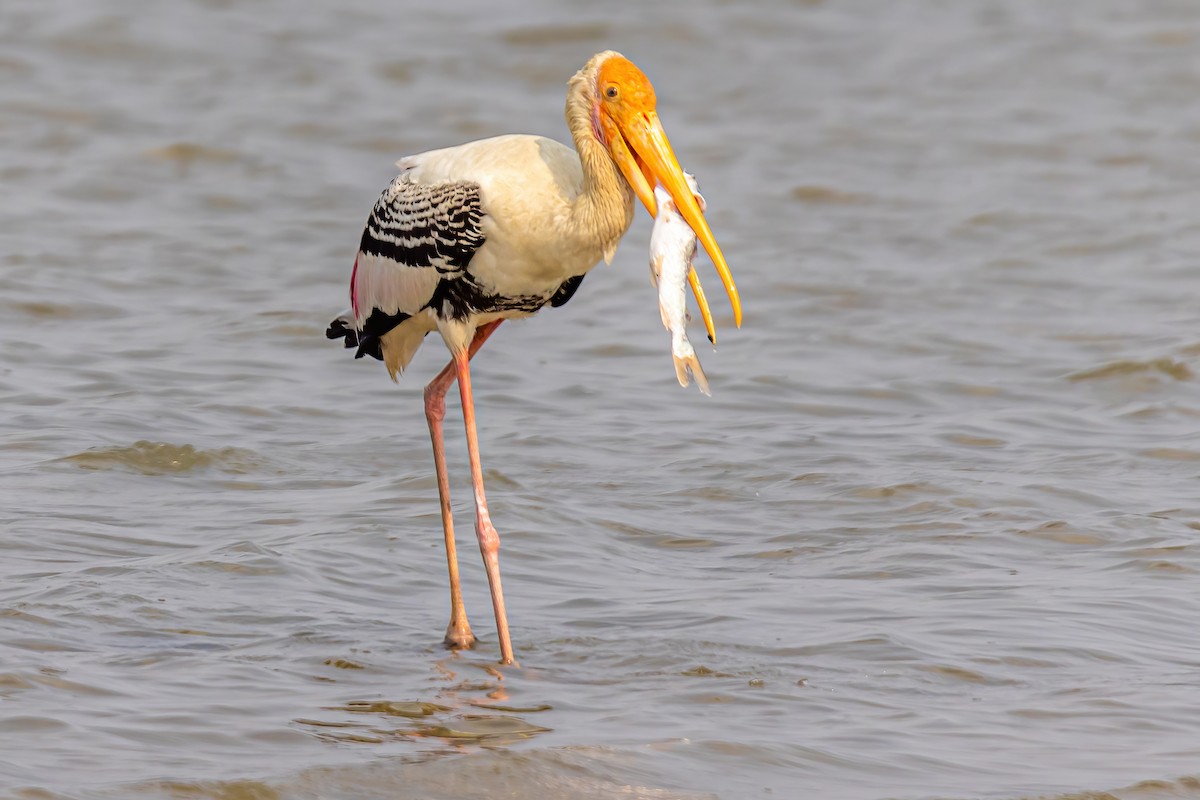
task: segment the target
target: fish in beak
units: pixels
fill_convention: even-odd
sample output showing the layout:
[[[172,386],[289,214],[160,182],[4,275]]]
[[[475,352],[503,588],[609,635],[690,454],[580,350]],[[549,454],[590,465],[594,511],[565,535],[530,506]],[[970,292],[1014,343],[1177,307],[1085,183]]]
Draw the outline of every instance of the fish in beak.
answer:
[[[737,327],[741,326],[742,314],[738,290],[719,246],[705,218],[700,204],[690,188],[656,112],[656,99],[652,85],[636,66],[622,56],[613,56],[602,64],[597,75],[598,120],[610,154],[624,177],[652,216],[657,216],[657,204],[654,197],[654,186],[660,184],[670,194],[679,213],[692,229],[714,264],[729,297]],[[697,280],[692,284],[711,340],[715,340],[710,314]]]

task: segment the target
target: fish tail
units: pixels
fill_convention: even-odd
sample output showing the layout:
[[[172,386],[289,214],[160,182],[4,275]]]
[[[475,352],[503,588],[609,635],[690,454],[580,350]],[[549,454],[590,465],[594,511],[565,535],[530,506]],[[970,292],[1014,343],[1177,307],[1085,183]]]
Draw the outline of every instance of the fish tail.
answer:
[[[690,383],[691,377],[691,373],[688,362],[685,358],[681,358],[678,356],[673,356],[676,373],[679,384],[683,387],[687,387]]]
[[[705,396],[712,396],[706,376],[701,367],[698,358],[694,358],[694,363],[692,366],[693,375],[700,390]]]
[[[682,354],[673,353],[673,357],[678,381],[682,387],[687,387],[690,383],[690,379],[694,378],[699,389],[707,396],[711,396],[708,381],[694,350],[690,347]]]

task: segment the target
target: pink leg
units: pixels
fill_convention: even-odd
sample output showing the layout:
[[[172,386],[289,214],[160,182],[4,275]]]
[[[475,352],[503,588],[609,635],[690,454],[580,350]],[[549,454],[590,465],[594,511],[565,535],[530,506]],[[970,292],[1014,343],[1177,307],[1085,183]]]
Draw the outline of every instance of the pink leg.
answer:
[[[475,417],[469,367],[469,353],[458,353],[454,359],[463,410],[476,507],[476,532],[490,587],[501,653],[500,664],[515,664],[505,611],[498,559],[499,537],[491,522],[486,502],[476,429]]]
[[[444,640],[446,646],[452,648],[470,648],[475,641],[466,616],[460,583],[449,491],[449,484],[443,442],[443,422],[445,414],[445,394],[456,377],[455,361],[451,361],[427,386],[424,393],[425,409],[432,441],[448,565],[451,597],[451,618]],[[468,359],[474,355],[501,322],[496,321],[478,329],[467,353]]]

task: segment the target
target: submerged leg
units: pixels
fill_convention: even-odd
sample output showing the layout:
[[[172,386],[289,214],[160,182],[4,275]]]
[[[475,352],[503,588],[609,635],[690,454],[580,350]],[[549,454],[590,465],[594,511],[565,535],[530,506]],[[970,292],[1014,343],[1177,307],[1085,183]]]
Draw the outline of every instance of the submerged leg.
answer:
[[[449,484],[443,442],[443,422],[445,414],[445,394],[456,377],[455,362],[451,361],[430,383],[424,391],[425,409],[432,441],[448,565],[451,597],[451,617],[444,640],[445,646],[453,648],[470,648],[475,641],[466,616],[459,576],[449,492]],[[478,329],[467,353],[467,359],[473,356],[500,323],[496,321]]]
[[[515,664],[505,611],[498,559],[499,537],[491,522],[486,502],[476,429],[469,365],[469,354],[459,352],[454,359],[462,405],[475,498],[476,514],[476,532],[486,569],[495,615],[501,654],[500,664]]]

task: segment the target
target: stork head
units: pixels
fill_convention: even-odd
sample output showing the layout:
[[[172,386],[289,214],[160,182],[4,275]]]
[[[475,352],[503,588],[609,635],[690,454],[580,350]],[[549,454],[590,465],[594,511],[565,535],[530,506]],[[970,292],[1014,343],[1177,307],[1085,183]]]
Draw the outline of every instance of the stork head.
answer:
[[[604,53],[595,74],[595,104],[593,112],[593,128],[627,182],[651,215],[657,217],[657,206],[654,189],[659,184],[670,194],[675,206],[694,232],[714,263],[729,296],[737,326],[741,324],[741,308],[737,289],[719,246],[704,217],[704,211],[689,185],[657,115],[655,90],[649,80],[637,66],[620,54]]]

